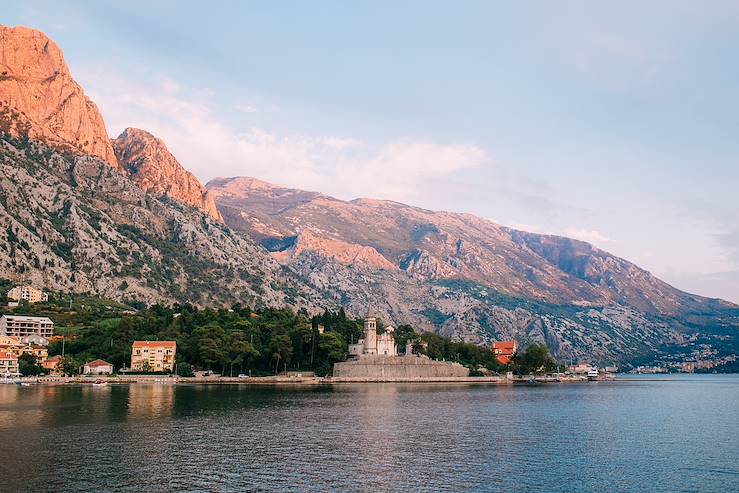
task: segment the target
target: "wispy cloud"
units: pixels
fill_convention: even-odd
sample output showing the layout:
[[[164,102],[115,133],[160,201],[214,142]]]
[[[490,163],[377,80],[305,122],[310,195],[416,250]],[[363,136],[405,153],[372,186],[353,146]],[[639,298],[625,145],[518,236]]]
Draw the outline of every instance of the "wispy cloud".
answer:
[[[247,104],[236,104],[235,109],[243,113],[257,113],[258,109],[254,106]]]
[[[590,243],[597,246],[603,246],[614,241],[614,240],[602,233],[596,230],[580,228],[565,228],[562,232],[564,235]]]
[[[134,81],[110,71],[97,71],[83,75],[94,100],[98,103],[111,131],[117,133],[129,126],[141,127],[162,138],[181,163],[204,180],[217,176],[251,175],[281,184],[308,189],[315,189],[344,198],[367,196],[411,202],[421,194],[433,193],[432,188],[442,186],[446,177],[460,170],[492,162],[484,149],[469,143],[438,143],[430,140],[399,138],[385,143],[373,144],[351,136],[281,133],[260,127],[226,122],[210,107],[211,95],[209,91],[187,88],[168,77],[158,77],[148,81]],[[241,111],[251,114],[252,106],[244,106]]]

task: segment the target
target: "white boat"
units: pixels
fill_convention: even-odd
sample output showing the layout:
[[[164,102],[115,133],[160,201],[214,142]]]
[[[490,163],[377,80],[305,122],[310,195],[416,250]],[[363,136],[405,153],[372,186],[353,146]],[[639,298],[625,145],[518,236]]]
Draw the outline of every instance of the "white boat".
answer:
[[[597,381],[599,376],[599,373],[596,367],[587,372],[587,377],[589,381]]]

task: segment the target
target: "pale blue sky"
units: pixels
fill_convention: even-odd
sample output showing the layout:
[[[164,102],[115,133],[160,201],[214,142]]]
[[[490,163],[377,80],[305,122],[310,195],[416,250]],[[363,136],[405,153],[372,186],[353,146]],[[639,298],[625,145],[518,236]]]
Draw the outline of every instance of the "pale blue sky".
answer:
[[[140,126],[163,138],[179,160],[205,181],[215,176],[244,175],[348,198],[367,196],[392,199],[430,208],[472,213],[523,229],[580,237],[634,262],[682,289],[739,302],[739,7],[737,2],[472,2],[192,2],[5,2],[0,22],[42,29],[60,45],[75,77],[100,107],[112,135],[129,126]]]

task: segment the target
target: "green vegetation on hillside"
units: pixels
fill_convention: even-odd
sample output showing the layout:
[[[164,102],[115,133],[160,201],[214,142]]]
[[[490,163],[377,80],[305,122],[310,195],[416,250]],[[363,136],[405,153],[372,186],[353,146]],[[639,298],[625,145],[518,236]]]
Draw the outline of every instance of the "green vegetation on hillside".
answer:
[[[348,318],[342,309],[312,317],[305,311],[296,312],[286,309],[263,308],[253,311],[237,304],[228,309],[201,309],[189,304],[167,306],[157,305],[136,310],[130,306],[93,297],[71,298],[53,294],[51,302],[32,305],[23,303],[14,313],[50,317],[56,322],[56,333],[65,338],[50,343],[49,356],[65,353],[62,368],[71,373],[88,361],[100,358],[112,363],[116,369],[130,365],[131,343],[135,340],[176,340],[178,373],[186,376],[193,370],[207,370],[226,375],[234,375],[250,372],[254,375],[268,375],[291,369],[313,370],[320,375],[329,374],[334,363],[347,359],[349,344],[356,343],[363,333],[363,320]],[[413,339],[416,353],[424,353],[432,358],[459,362],[469,367],[474,376],[481,366],[495,371],[499,368],[488,348],[469,343],[459,342],[431,333],[418,334],[410,325],[401,325],[395,333],[400,350],[404,351],[407,340]],[[319,325],[324,327],[324,333],[319,333]]]

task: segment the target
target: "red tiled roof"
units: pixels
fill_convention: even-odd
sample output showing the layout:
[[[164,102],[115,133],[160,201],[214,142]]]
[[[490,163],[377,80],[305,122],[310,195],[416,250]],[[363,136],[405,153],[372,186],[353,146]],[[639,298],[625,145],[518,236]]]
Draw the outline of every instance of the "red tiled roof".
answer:
[[[495,356],[496,360],[501,364],[506,365],[510,363],[512,358],[516,351],[516,341],[496,341],[492,343],[491,350]]]
[[[503,352],[511,352],[511,353],[515,352],[516,346],[516,341],[497,341],[492,343],[492,350],[499,350]]]
[[[133,348],[142,347],[153,347],[172,348],[176,347],[176,341],[133,341]]]
[[[103,360],[99,359],[97,359],[86,364],[85,366],[91,367],[112,366],[111,364]]]

